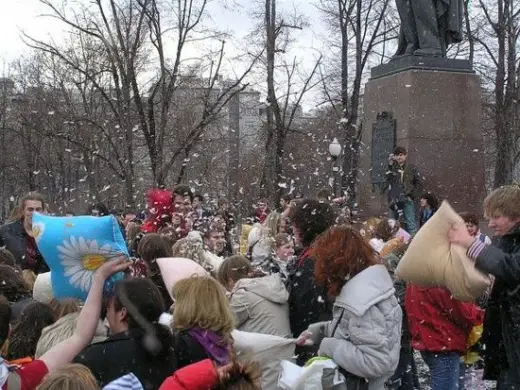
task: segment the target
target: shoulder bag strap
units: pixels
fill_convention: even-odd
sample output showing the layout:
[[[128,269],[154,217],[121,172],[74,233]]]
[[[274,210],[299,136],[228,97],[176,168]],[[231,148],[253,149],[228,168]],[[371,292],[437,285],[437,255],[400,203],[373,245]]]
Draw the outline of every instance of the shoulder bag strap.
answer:
[[[344,312],[344,310],[343,307],[339,318],[334,327],[330,337],[333,338],[336,331],[342,319]]]

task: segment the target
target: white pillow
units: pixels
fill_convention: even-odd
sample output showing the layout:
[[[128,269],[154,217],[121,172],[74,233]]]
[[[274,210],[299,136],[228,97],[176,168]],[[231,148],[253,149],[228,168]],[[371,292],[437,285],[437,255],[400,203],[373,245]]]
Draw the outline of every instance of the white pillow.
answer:
[[[408,249],[399,263],[395,274],[402,280],[422,286],[442,286],[448,288],[455,298],[462,301],[474,301],[480,297],[491,281],[490,277],[482,273],[475,268],[474,261],[466,256],[466,252],[462,247],[450,244],[448,237],[448,232],[453,225],[464,224],[463,220],[451,207],[448,202],[444,201],[439,209],[420,230],[413,239]]]

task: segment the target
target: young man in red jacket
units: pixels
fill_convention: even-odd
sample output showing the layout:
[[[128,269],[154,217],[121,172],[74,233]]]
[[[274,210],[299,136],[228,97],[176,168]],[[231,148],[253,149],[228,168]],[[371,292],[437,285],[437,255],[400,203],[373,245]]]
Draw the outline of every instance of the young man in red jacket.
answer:
[[[413,348],[421,352],[423,359],[430,369],[432,381],[432,390],[452,390],[459,389],[459,383],[465,376],[460,370],[460,357],[465,354],[467,349],[466,342],[473,326],[482,324],[484,313],[476,304],[459,302],[451,294],[446,288],[425,288],[409,284],[407,288],[405,302]]]

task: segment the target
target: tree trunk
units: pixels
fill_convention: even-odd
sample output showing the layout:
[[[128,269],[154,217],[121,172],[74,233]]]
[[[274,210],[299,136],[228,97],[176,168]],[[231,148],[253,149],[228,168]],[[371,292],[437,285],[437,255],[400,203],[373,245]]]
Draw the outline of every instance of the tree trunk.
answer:
[[[265,148],[265,162],[261,182],[261,189],[262,195],[268,198],[274,203],[276,200],[276,182],[279,171],[277,161],[278,159],[276,149],[278,132],[275,128],[275,122],[273,109],[273,105],[277,104],[274,81],[276,34],[276,0],[265,0],[265,18],[266,40],[267,74],[267,96],[266,119],[266,132],[267,134]]]

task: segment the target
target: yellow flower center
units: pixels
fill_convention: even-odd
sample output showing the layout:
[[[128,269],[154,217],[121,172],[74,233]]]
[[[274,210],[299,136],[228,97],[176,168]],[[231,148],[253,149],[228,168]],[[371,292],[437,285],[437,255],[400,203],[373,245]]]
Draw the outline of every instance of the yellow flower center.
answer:
[[[39,236],[41,232],[41,228],[38,226],[33,226],[32,231],[33,237],[37,237]]]
[[[103,255],[97,254],[89,254],[82,257],[82,262],[83,266],[85,269],[93,271],[97,269],[105,262],[105,258]]]

